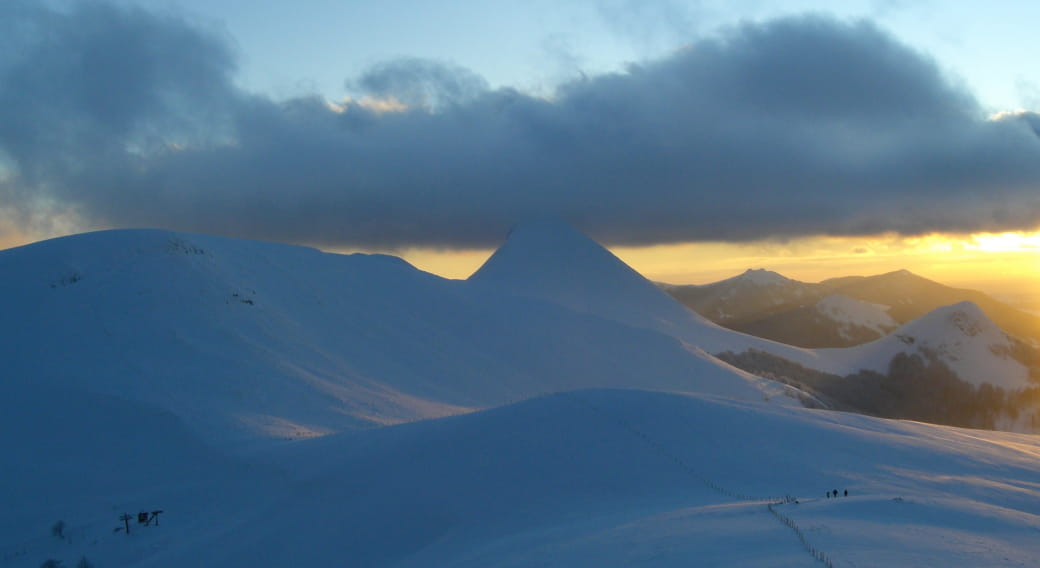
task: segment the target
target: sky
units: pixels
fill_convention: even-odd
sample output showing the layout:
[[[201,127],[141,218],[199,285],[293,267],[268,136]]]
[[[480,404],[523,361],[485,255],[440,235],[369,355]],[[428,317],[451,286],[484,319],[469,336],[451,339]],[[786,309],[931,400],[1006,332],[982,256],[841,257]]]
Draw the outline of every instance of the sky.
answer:
[[[1033,289],[1040,280],[1040,71],[1035,64],[1040,6],[1033,2],[822,2],[597,0],[505,2],[158,0],[6,0],[0,7],[0,248],[96,228],[149,227],[305,244],[336,251],[387,251],[448,277],[465,277],[518,222],[543,216],[564,219],[601,242],[650,278],[675,283],[713,281],[752,267],[766,267],[803,280],[907,268],[940,281],[1007,292]]]

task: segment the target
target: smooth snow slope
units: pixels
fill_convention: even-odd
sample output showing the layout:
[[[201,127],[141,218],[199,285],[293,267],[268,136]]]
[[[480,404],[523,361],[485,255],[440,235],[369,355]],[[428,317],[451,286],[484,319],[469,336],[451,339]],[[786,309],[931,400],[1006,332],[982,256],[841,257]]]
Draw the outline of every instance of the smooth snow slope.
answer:
[[[1040,444],[1037,437],[967,430],[702,396],[642,391],[597,390],[562,393],[477,413],[288,443],[236,458],[249,469],[140,479],[125,502],[166,509],[162,527],[136,528],[130,536],[110,532],[121,509],[83,498],[66,501],[66,521],[77,530],[71,543],[47,537],[18,541],[5,532],[0,551],[26,551],[6,558],[6,565],[34,567],[50,556],[71,565],[83,554],[98,566],[399,566],[809,566],[817,565],[794,531],[800,530],[809,545],[839,566],[1030,566],[1040,554]],[[774,509],[793,524],[789,528],[758,499],[785,495],[799,499]],[[849,498],[825,499],[830,489],[849,490]],[[0,511],[12,526],[23,511]]]
[[[173,413],[210,442],[242,444],[264,439],[305,437],[445,415],[522,399],[539,393],[591,387],[634,387],[700,391],[757,400],[783,389],[706,359],[666,335],[578,313],[545,301],[525,299],[424,273],[393,257],[325,254],[310,248],[147,230],[128,230],[79,235],[0,252],[0,310],[9,324],[0,338],[0,360],[4,360],[5,382],[26,390],[38,385],[125,398]]]

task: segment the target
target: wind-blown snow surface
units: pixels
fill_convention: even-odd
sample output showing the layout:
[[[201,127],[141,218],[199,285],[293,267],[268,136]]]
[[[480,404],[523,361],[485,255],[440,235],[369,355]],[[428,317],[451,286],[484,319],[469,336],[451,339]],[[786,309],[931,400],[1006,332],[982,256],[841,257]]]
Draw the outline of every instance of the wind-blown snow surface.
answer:
[[[83,555],[97,566],[160,567],[188,566],[691,566],[817,566],[794,529],[837,566],[1030,566],[1040,554],[1040,443],[1032,436],[974,431],[703,396],[655,392],[598,390],[562,393],[477,413],[286,443],[216,462],[179,435],[174,423],[142,421],[141,430],[163,443],[139,456],[145,461],[168,454],[177,471],[154,467],[100,493],[84,481],[72,492],[50,478],[43,484],[30,475],[6,480],[47,498],[46,508],[3,509],[0,554],[5,565],[34,567],[51,557],[71,565]],[[122,511],[164,509],[160,527],[131,526],[131,535],[112,532]],[[90,424],[98,440],[90,448],[133,431],[130,423]],[[774,507],[794,525],[789,529],[760,499],[787,495],[799,501]],[[57,517],[67,522],[67,542],[46,534]],[[48,455],[45,449],[26,444],[15,446],[23,457]],[[75,471],[90,474],[103,470],[106,464],[87,459]],[[850,490],[847,498],[825,499],[831,489]]]

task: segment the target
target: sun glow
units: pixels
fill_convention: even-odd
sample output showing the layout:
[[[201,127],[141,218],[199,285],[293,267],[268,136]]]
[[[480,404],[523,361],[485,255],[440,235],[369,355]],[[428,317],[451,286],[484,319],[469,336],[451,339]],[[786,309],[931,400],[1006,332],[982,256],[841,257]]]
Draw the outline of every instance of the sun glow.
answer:
[[[988,233],[972,235],[965,247],[985,252],[1007,252],[1020,251],[1040,253],[1040,232],[1029,233],[1017,232],[1007,232],[998,234]]]

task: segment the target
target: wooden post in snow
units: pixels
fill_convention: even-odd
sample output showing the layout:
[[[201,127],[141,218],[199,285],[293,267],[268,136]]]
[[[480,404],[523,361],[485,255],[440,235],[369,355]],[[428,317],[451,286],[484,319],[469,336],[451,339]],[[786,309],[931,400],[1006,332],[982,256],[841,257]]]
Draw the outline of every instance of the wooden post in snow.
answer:
[[[129,535],[129,520],[133,518],[133,514],[125,513],[120,516],[120,520],[124,521],[125,529],[127,535]]]

